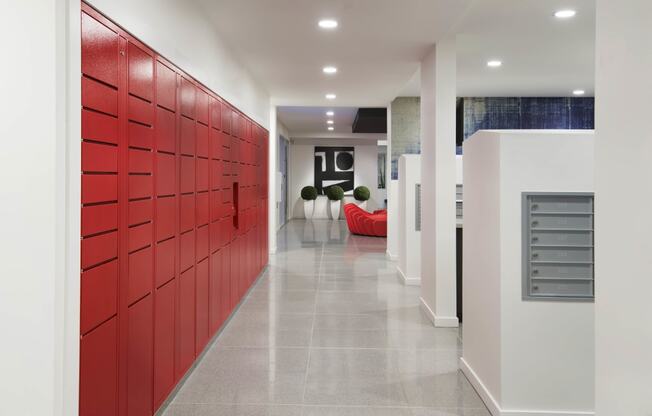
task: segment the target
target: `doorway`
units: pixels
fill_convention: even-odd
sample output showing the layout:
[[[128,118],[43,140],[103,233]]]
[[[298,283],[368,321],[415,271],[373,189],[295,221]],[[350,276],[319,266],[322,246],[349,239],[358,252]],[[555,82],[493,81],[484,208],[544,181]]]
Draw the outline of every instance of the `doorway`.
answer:
[[[279,228],[283,226],[287,222],[288,212],[288,193],[287,195],[288,187],[288,140],[280,134],[278,140],[279,157],[280,189],[281,192],[279,206],[279,214],[278,223]]]

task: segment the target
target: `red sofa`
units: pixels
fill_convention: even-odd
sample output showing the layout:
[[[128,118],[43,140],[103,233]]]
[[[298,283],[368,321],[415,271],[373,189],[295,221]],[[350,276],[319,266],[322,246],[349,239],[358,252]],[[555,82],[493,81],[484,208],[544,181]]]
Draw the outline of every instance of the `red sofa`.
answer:
[[[386,210],[378,210],[370,213],[362,209],[353,203],[349,203],[344,206],[344,211],[348,227],[352,234],[382,237],[387,237],[387,214]]]

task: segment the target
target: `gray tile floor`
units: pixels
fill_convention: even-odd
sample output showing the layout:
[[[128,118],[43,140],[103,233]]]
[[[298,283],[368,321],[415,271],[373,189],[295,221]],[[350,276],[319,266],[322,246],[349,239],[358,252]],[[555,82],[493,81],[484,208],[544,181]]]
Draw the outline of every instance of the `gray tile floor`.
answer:
[[[349,235],[344,221],[290,221],[278,234],[278,253],[270,258],[270,265],[226,327],[182,386],[165,412],[164,416],[295,416],[490,416],[479,397],[458,369],[461,341],[457,329],[434,328],[419,309],[419,288],[402,286],[397,279],[395,265],[385,257],[385,239]]]

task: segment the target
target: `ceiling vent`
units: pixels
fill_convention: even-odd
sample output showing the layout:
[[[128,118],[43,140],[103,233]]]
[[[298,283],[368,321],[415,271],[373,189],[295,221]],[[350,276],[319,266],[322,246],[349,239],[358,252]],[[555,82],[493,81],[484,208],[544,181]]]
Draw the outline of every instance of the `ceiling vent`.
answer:
[[[353,133],[387,133],[387,108],[360,108],[357,113],[352,128]]]

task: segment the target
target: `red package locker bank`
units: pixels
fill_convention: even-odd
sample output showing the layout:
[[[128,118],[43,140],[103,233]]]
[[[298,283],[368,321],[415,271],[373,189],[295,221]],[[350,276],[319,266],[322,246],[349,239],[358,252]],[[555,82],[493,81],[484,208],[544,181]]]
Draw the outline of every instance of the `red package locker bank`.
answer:
[[[239,111],[86,4],[82,4],[81,22],[82,66],[81,285],[80,358],[80,416],[153,415],[219,329],[266,263],[267,210],[265,189],[267,181],[266,160],[267,132]]]

